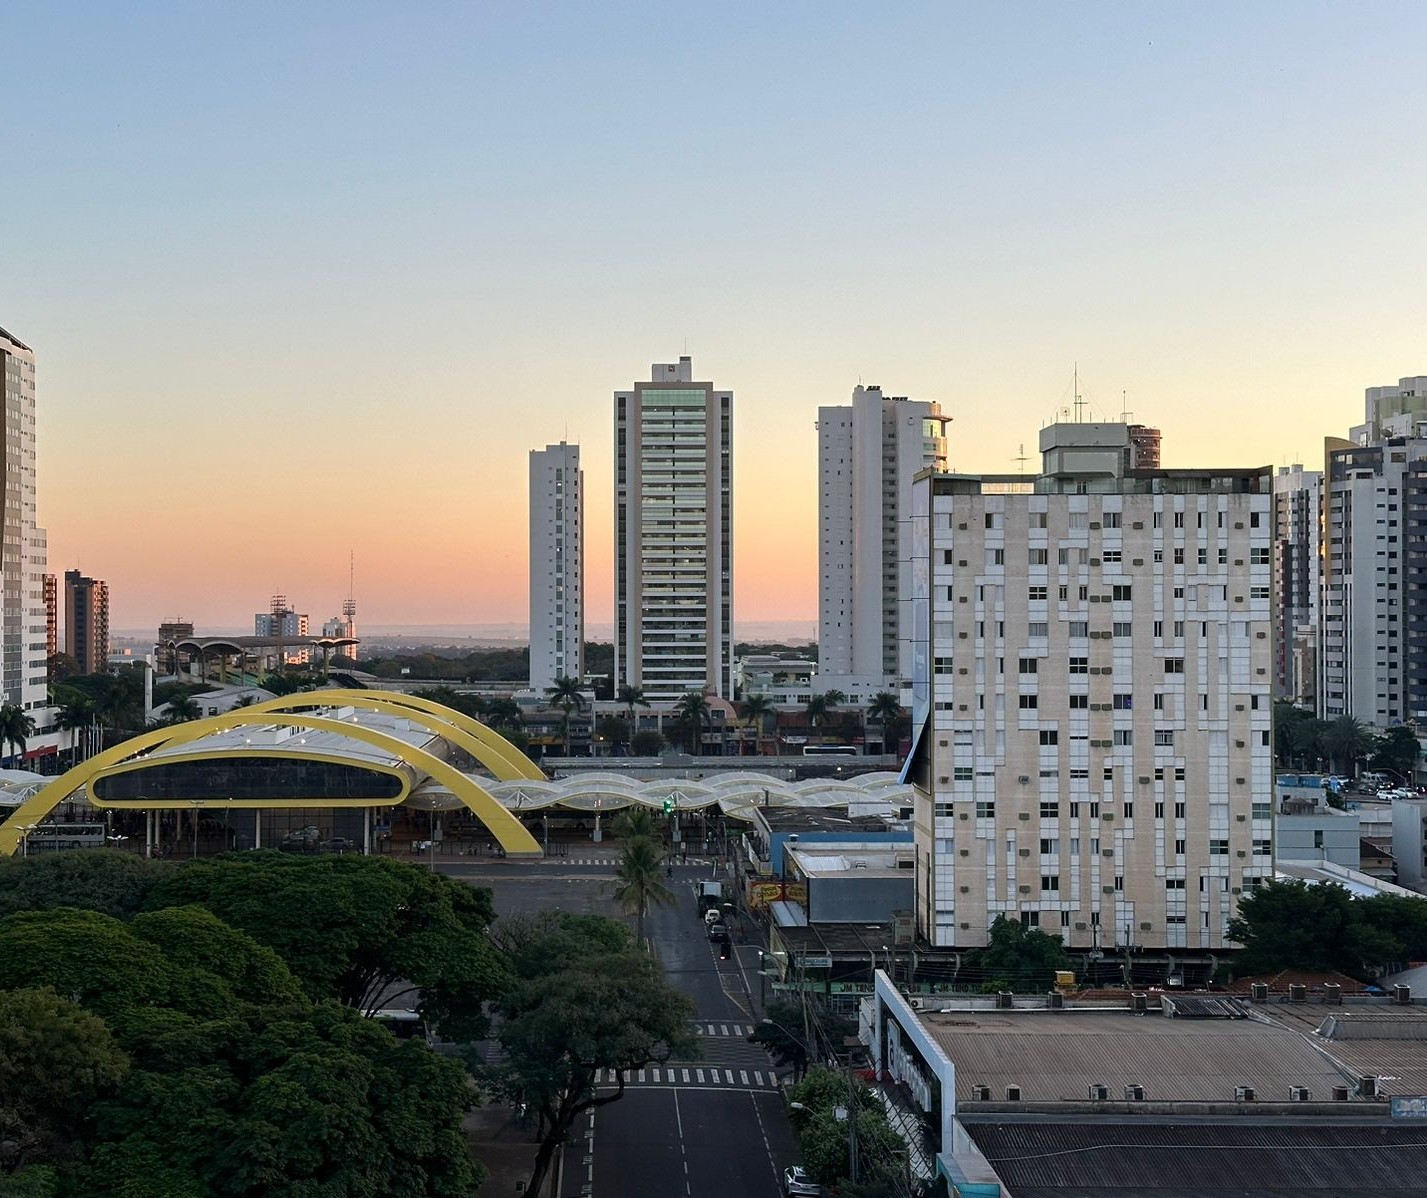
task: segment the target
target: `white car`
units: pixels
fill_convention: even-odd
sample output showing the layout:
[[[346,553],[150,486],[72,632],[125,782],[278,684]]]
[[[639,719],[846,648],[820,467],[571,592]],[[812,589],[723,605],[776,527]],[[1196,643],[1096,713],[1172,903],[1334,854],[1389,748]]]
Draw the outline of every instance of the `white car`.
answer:
[[[790,1198],[821,1198],[826,1192],[820,1184],[812,1182],[801,1166],[793,1165],[786,1169],[783,1176],[784,1194]]]

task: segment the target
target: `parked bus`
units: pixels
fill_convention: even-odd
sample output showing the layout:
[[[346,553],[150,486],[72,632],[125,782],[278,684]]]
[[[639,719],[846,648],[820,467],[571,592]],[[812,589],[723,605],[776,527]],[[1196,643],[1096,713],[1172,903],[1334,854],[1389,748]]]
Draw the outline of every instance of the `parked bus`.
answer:
[[[857,747],[853,745],[805,745],[802,750],[804,756],[850,756],[854,757],[859,755]]]
[[[98,847],[104,847],[106,840],[106,826],[102,823],[66,823],[62,824],[43,824],[34,828],[25,839],[25,852],[37,852]]]

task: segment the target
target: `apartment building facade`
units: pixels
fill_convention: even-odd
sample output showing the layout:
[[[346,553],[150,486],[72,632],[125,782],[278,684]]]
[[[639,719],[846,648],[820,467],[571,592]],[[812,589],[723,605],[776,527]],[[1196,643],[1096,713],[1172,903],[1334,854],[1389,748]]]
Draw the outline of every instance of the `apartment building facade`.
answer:
[[[923,474],[914,489],[918,650],[914,657],[915,747],[906,770],[915,787],[919,930],[935,945],[972,948],[986,944],[990,926],[1001,915],[1059,936],[1072,948],[1206,951],[1228,945],[1227,926],[1243,890],[1272,875],[1272,474],[1263,470],[1161,470],[1133,468],[1125,424],[1060,424],[1041,430],[1042,475],[1031,478]]]
[[[530,687],[541,692],[561,677],[583,678],[585,625],[583,535],[584,524],[583,483],[579,446],[563,442],[529,453],[529,551]]]
[[[92,674],[106,672],[110,646],[109,588],[106,582],[85,576],[78,569],[65,571],[65,652],[78,663],[81,673]]]
[[[910,679],[912,647],[910,627],[911,539],[910,503],[913,478],[923,469],[945,470],[947,449],[944,418],[937,403],[884,395],[879,386],[855,387],[850,405],[819,407],[819,686],[850,692],[900,688]]]
[[[725,699],[733,696],[732,500],[732,393],[694,379],[691,358],[683,355],[676,364],[654,364],[650,379],[615,395],[615,684],[639,687],[650,701],[668,706],[690,691],[709,691]]]
[[[1280,467],[1274,477],[1275,516],[1274,589],[1278,616],[1274,631],[1274,697],[1316,710],[1318,683],[1319,606],[1322,583],[1321,538],[1322,472],[1296,465]]]

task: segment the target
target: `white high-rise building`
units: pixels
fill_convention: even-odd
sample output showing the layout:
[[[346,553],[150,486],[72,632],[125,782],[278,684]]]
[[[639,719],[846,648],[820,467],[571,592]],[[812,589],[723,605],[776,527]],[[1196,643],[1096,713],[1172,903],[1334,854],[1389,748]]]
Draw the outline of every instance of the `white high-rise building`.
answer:
[[[880,386],[854,388],[851,405],[819,407],[819,686],[854,693],[907,686],[911,671],[909,607],[911,559],[909,507],[913,477],[922,469],[946,469],[945,422],[937,403],[883,395]]]
[[[33,717],[41,734],[49,731],[50,711],[47,705],[47,620],[43,577],[47,568],[46,531],[37,527],[35,358],[32,349],[0,328],[0,363],[3,367],[5,429],[5,494],[3,508],[3,536],[0,540],[0,654],[0,686],[4,702],[23,707]]]
[[[1274,478],[1275,508],[1274,585],[1278,608],[1274,639],[1274,697],[1316,709],[1320,595],[1322,582],[1321,553],[1321,524],[1322,472],[1297,465],[1280,467]]]
[[[615,685],[639,686],[651,702],[669,704],[691,691],[709,691],[729,699],[733,692],[732,554],[732,393],[694,380],[690,357],[682,356],[676,364],[654,364],[649,381],[615,394]]]
[[[1423,533],[1427,526],[1427,438],[1392,437],[1371,445],[1328,439],[1325,453],[1320,671],[1318,705],[1320,717],[1330,720],[1346,714],[1380,729],[1412,719],[1427,720],[1427,631],[1427,602],[1413,585],[1427,562]]]
[[[584,673],[584,636],[583,479],[578,446],[563,442],[530,452],[529,472],[530,664],[530,687],[538,692],[553,685],[558,677],[582,678]]]
[[[906,771],[916,788],[917,922],[933,945],[967,947],[986,945],[990,926],[1000,915],[1056,935],[1074,948],[1179,950],[1203,963],[1222,946],[1241,891],[1272,876],[1272,470],[1159,470],[1134,467],[1126,424],[1057,424],[1041,431],[1043,470],[1038,477],[923,474],[914,487],[915,615],[919,639],[914,668],[915,746]]]

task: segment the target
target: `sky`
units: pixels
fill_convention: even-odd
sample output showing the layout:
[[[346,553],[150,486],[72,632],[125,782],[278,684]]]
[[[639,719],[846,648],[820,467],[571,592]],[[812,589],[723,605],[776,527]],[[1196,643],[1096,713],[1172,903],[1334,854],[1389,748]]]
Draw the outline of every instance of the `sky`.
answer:
[[[689,352],[698,377],[735,392],[735,621],[816,620],[816,412],[863,382],[944,406],[955,470],[1004,472],[1071,400],[1076,369],[1092,416],[1158,424],[1169,467],[1321,461],[1322,441],[1361,419],[1363,388],[1426,372],[1427,78],[1402,54],[1427,36],[1427,7],[1417,3],[987,4],[100,4],[76,0],[6,13],[0,323],[37,351],[40,506],[54,572],[76,567],[110,582],[113,626],[140,629],[179,615],[206,629],[247,626],[275,591],[320,622],[338,611],[354,554],[359,626],[524,622],[527,616],[527,452],[564,438],[580,443],[586,472],[587,607],[592,624],[611,618],[612,393]]]

